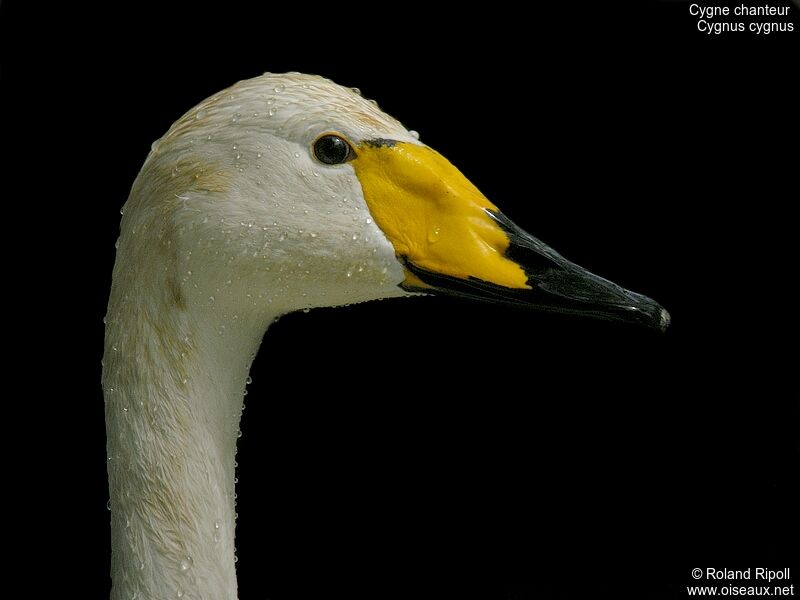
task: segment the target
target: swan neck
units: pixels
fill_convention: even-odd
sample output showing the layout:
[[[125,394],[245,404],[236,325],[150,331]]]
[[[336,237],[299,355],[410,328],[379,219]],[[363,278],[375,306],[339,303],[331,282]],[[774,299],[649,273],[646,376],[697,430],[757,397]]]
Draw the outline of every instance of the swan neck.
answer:
[[[171,598],[204,598],[237,599],[234,542],[235,516],[235,454],[247,375],[267,323],[222,323],[215,313],[173,302],[167,285],[162,299],[144,286],[113,286],[107,319],[103,379],[106,413],[108,463],[112,540],[112,600]]]

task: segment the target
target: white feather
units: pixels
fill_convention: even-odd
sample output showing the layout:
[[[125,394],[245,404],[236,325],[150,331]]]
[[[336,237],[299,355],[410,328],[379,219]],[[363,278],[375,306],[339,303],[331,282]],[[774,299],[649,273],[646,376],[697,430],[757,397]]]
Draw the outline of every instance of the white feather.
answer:
[[[190,110],[155,144],[134,184],[124,210],[107,319],[103,379],[108,437],[108,466],[112,511],[112,599],[236,599],[234,556],[234,457],[245,380],[263,334],[274,318],[294,310],[406,295],[398,286],[405,276],[391,245],[372,220],[351,165],[323,165],[311,156],[312,141],[325,132],[337,131],[356,144],[366,139],[385,138],[420,143],[400,124],[358,94],[317,76],[269,74],[239,83]]]

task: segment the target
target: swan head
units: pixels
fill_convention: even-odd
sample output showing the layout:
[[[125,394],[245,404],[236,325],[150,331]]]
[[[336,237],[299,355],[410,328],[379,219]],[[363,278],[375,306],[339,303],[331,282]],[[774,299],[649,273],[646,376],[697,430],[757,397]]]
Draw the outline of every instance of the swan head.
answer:
[[[418,136],[357,92],[319,77],[297,74],[268,74],[238,83],[199,104],[176,122],[153,146],[124,210],[122,243],[146,255],[137,263],[164,264],[163,294],[178,306],[212,307],[229,319],[247,315],[267,318],[297,310],[422,293],[444,293],[641,323],[664,330],[669,316],[655,301],[620,287],[577,266],[516,226],[445,158],[419,141]],[[156,236],[136,236],[147,229]]]

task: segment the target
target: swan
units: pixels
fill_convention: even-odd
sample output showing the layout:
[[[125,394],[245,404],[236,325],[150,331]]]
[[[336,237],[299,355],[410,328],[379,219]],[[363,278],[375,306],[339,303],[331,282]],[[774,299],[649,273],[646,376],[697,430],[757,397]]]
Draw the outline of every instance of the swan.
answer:
[[[248,371],[267,327],[279,316],[293,311],[419,294],[441,293],[635,322],[660,330],[670,322],[667,312],[653,300],[624,289],[577,266],[516,226],[450,163],[359,92],[315,75],[269,73],[238,83],[198,104],[174,123],[164,136],[154,143],[124,205],[107,314],[102,378],[105,404],[112,547],[112,599],[237,598],[234,538],[234,459]]]

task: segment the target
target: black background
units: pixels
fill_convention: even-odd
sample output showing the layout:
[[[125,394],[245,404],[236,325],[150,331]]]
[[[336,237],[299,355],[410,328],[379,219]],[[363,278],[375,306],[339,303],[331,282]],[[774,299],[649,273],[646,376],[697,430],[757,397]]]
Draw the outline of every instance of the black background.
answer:
[[[18,345],[22,366],[32,367],[20,417],[9,420],[22,434],[14,462],[23,517],[22,562],[40,574],[26,579],[33,591],[49,585],[87,597],[106,597],[110,585],[102,394],[99,383],[104,317],[120,209],[151,144],[189,107],[232,82],[268,71],[316,72],[360,89],[452,161],[516,222],[579,264],[660,301],[672,314],[673,326],[663,335],[614,324],[437,298],[384,302],[287,316],[269,330],[255,364],[240,438],[237,536],[240,597],[279,600],[304,597],[581,598],[602,597],[683,598],[692,568],[796,567],[798,480],[795,235],[798,163],[798,10],[793,34],[708,36],[697,31],[686,2],[597,3],[587,6],[569,2],[531,3],[527,17],[511,5],[463,7],[437,17],[423,5],[326,4],[318,8],[227,3],[174,7],[132,3],[98,8],[2,4],[3,118],[7,155],[2,195],[15,212],[8,236],[34,234],[6,256],[12,288],[24,290],[11,318],[35,328]],[[476,585],[466,577],[498,572],[530,585]]]

